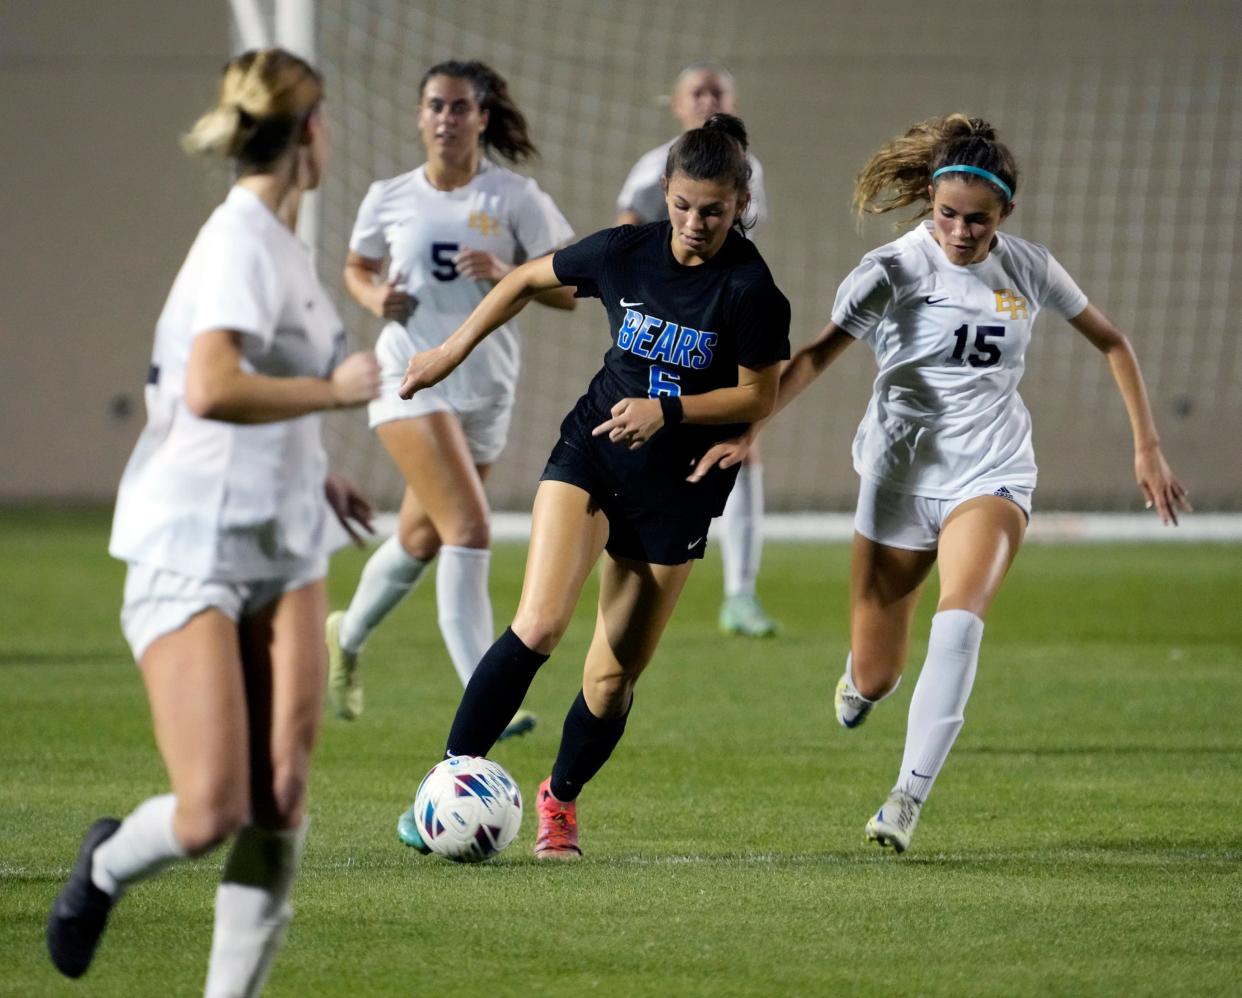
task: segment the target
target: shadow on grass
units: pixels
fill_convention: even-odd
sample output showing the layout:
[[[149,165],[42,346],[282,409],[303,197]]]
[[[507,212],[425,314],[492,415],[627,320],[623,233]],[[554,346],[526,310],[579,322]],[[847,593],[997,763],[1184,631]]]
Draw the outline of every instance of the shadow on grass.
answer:
[[[1165,755],[1230,755],[1242,753],[1242,744],[1219,743],[1176,746],[1161,744],[1148,744],[1051,745],[1043,746],[960,745],[955,748],[954,755],[1017,756],[1122,756],[1152,754]]]
[[[73,665],[96,662],[128,661],[124,647],[116,648],[63,651],[34,650],[0,651],[0,668],[7,666],[40,665]]]
[[[941,852],[896,854],[876,848],[846,848],[813,852],[780,853],[774,852],[689,853],[683,854],[641,853],[587,856],[572,863],[551,863],[526,855],[507,855],[495,861],[476,864],[457,864],[433,857],[404,860],[395,857],[363,862],[338,863],[328,859],[314,864],[319,871],[343,871],[350,867],[403,869],[440,879],[445,876],[526,877],[534,867],[559,876],[558,871],[600,872],[645,869],[674,871],[680,868],[764,868],[778,870],[907,866],[998,873],[1030,872],[1042,868],[1098,868],[1139,866],[1190,867],[1203,872],[1237,873],[1242,854],[1242,841],[1229,843],[1189,840],[1174,842],[1162,839],[1119,839],[1077,843],[1053,843],[1027,849],[951,853]]]

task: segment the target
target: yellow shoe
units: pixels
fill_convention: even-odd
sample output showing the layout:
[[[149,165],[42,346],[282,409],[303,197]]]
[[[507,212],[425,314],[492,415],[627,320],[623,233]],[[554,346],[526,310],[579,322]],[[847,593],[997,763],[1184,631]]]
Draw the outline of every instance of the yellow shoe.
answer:
[[[360,678],[359,654],[346,652],[340,645],[339,635],[341,623],[345,615],[345,611],[335,611],[326,618],[325,633],[329,657],[328,686],[329,699],[337,717],[346,720],[353,720],[362,713],[364,704],[363,690]]]

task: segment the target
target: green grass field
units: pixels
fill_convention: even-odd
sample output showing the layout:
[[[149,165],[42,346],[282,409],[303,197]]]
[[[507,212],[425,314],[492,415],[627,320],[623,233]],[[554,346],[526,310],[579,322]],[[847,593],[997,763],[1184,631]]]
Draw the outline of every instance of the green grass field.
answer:
[[[847,550],[839,545],[769,545],[761,591],[786,628],[781,639],[759,643],[720,638],[714,626],[721,578],[716,550],[696,572],[654,664],[640,685],[626,740],[579,803],[586,859],[577,865],[538,865],[531,857],[532,813],[511,850],[489,864],[466,868],[414,854],[395,841],[394,821],[441,747],[460,690],[435,626],[434,586],[427,582],[371,641],[366,660],[368,710],[357,723],[325,722],[313,780],[313,824],[290,935],[266,992],[272,996],[475,995],[1217,995],[1242,993],[1242,551],[1238,546],[1030,547],[1022,553],[990,619],[967,725],[926,809],[911,852],[898,858],[863,844],[861,828],[893,782],[934,593],[925,598],[906,682],[857,732],[836,727],[830,697],[846,651]],[[141,687],[115,622],[124,568],[105,556],[106,514],[6,511],[0,515],[0,760],[0,995],[201,995],[220,855],[179,867],[133,890],[118,908],[92,971],[79,983],[62,982],[43,953],[43,920],[89,822],[166,789]],[[550,766],[589,634],[594,594],[586,594],[572,630],[531,691],[539,729],[494,751],[530,797]],[[502,545],[493,563],[497,623],[506,623],[516,602],[525,549]],[[349,594],[363,558],[351,551],[335,560],[330,584],[338,606]]]

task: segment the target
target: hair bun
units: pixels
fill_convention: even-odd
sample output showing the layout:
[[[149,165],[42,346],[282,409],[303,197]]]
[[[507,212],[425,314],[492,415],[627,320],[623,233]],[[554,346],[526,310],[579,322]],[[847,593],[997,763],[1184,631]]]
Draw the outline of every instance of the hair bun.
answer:
[[[748,148],[748,137],[746,129],[742,120],[736,116],[726,113],[718,112],[711,115],[704,123],[702,127],[706,130],[716,130],[723,131],[739,142],[744,151]]]
[[[993,142],[997,141],[997,134],[995,128],[987,121],[980,118],[973,117],[969,119],[971,136],[977,137]]]

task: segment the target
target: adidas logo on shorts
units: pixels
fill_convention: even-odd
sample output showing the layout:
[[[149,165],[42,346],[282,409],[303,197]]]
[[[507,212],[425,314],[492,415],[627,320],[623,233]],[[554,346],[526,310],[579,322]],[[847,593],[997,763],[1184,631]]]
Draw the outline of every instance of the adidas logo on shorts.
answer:
[[[1002,486],[993,493],[993,495],[1001,498],[1008,499],[1012,501],[1014,497],[1010,490],[1006,487]]]

